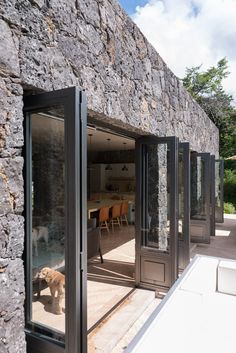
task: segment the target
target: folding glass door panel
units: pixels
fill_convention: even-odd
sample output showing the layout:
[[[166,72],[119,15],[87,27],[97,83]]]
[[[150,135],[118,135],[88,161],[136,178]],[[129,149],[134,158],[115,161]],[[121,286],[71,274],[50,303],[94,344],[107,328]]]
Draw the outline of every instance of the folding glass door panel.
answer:
[[[192,242],[210,243],[211,225],[210,204],[211,194],[211,166],[210,157],[211,157],[209,153],[201,153],[191,152],[191,202],[190,225],[190,238]]]
[[[211,227],[210,234],[211,236],[215,236],[215,156],[213,155],[211,155],[211,177],[210,188],[211,192],[210,201],[210,215]]]
[[[26,274],[26,326],[27,348],[28,352],[41,353],[75,353],[86,352],[87,347],[86,302],[86,219],[87,215],[86,194],[87,189],[86,166],[87,141],[86,136],[86,105],[84,95],[74,87],[62,90],[25,97],[24,103],[25,119],[25,160],[26,250],[25,256]]]
[[[179,167],[178,165],[179,172],[178,184],[179,196],[179,209],[178,232],[178,237],[179,259],[178,257],[179,265],[179,269],[182,270],[187,266],[190,260],[190,236],[189,232],[190,212],[190,154],[189,143],[179,143]]]
[[[223,181],[224,175],[224,161],[222,160],[215,160],[215,221],[218,223],[223,223],[224,221],[224,203],[223,196],[224,198],[223,191],[223,187],[224,179]]]
[[[178,249],[178,238],[177,236],[178,218],[178,139],[174,137],[161,138],[153,137],[142,137],[136,141],[136,174],[137,176],[136,201],[136,279],[137,285],[147,288],[153,288],[158,290],[169,289],[177,277],[178,271],[177,255]]]

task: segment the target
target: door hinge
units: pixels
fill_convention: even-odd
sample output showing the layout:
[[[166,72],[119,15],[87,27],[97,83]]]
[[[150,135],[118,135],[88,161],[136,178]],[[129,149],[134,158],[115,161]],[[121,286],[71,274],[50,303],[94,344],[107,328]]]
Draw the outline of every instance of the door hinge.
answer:
[[[80,270],[83,271],[84,271],[84,253],[82,253],[84,252],[80,253]]]

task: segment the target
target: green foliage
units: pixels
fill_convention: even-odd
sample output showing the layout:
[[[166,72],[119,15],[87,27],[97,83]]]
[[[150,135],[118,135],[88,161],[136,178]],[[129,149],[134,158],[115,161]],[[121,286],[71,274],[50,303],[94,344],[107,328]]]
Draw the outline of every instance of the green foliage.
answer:
[[[224,203],[224,213],[229,214],[233,214],[235,212],[235,208],[233,204],[231,203]]]
[[[236,171],[236,160],[224,160],[224,169],[229,169],[233,171]]]
[[[183,84],[195,99],[197,99],[203,96],[211,96],[214,94],[218,94],[223,91],[222,83],[222,79],[226,78],[230,72],[227,71],[228,65],[226,58],[222,58],[217,64],[217,67],[212,67],[204,72],[200,72],[201,67],[202,65],[196,67],[188,68],[186,70],[186,75],[183,80]]]
[[[232,203],[236,208],[236,170],[225,169],[224,176],[224,201]]]
[[[223,58],[218,62],[216,67],[211,67],[205,71],[200,71],[202,65],[186,69],[186,75],[183,80],[183,83],[186,88],[204,110],[210,118],[216,125],[219,129],[220,139],[220,153],[221,157],[229,157],[236,154],[236,109],[232,104],[233,100],[232,96],[225,93],[221,81],[229,75],[227,58]]]

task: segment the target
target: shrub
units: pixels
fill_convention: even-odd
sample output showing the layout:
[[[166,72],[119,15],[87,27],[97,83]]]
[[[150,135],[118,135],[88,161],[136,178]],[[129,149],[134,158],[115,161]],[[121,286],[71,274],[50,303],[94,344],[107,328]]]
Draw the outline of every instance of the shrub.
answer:
[[[224,176],[224,201],[227,203],[232,203],[235,208],[236,206],[236,172],[235,170],[225,169]]]
[[[229,214],[231,214],[235,212],[235,208],[233,204],[231,203],[226,202],[225,204],[224,202],[224,213]]]
[[[224,160],[224,169],[227,170],[229,169],[233,171],[236,171],[236,160]]]

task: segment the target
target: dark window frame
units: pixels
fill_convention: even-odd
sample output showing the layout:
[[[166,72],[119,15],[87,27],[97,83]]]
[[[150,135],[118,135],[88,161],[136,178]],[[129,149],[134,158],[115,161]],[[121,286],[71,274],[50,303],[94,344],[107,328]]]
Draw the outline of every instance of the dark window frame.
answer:
[[[190,190],[191,192],[190,183],[191,178],[190,171],[191,173],[190,166],[190,146],[189,142],[179,142],[179,154],[182,150],[183,158],[183,164],[184,168],[183,173],[183,186],[184,190],[183,192],[184,198],[183,202],[184,206],[184,219],[182,233],[183,231],[183,239],[178,238],[179,257],[179,270],[182,271],[189,264],[190,260],[190,207],[191,199]]]
[[[191,151],[190,160],[190,165],[191,163],[191,158],[195,158],[197,157],[202,158],[200,159],[204,161],[204,175],[203,182],[204,180],[203,188],[203,192],[205,199],[205,219],[200,219],[198,222],[200,226],[201,223],[203,227],[205,227],[204,231],[204,235],[200,236],[196,235],[192,235],[191,230],[192,222],[196,221],[192,216],[190,213],[190,241],[194,243],[204,243],[209,244],[210,242],[211,228],[211,192],[212,192],[210,187],[207,187],[211,181],[211,157],[210,153],[205,152],[203,153],[199,153],[195,151]],[[191,198],[190,211],[192,208],[192,189],[191,192]],[[192,166],[191,164],[191,178],[193,174]],[[191,181],[191,186],[192,184],[192,179]]]
[[[24,102],[24,110],[25,118],[24,122],[25,138],[24,154],[25,160],[24,172],[25,204],[25,251],[24,256],[25,268],[26,296],[25,307],[26,329],[27,348],[29,352],[40,353],[60,353],[64,352],[73,353],[85,353],[87,350],[87,308],[86,285],[87,280],[86,276],[87,262],[86,256],[87,250],[87,192],[87,136],[86,132],[87,122],[87,110],[85,94],[75,87],[71,87],[64,89],[25,97]],[[28,325],[31,317],[31,301],[32,297],[31,288],[31,240],[32,218],[31,186],[32,174],[32,158],[30,114],[39,111],[45,108],[59,105],[64,107],[65,139],[65,206],[66,210],[65,215],[65,234],[66,232],[65,251],[66,293],[66,317],[65,344],[60,343],[54,339],[32,331],[32,326]]]
[[[178,224],[178,165],[178,138],[174,136],[160,137],[150,135],[139,138],[136,142],[136,193],[135,199],[136,201],[135,217],[136,237],[136,285],[144,288],[165,291],[169,289],[176,279],[178,275],[178,238],[177,234]],[[170,165],[173,171],[170,180],[170,222],[170,249],[168,253],[162,252],[157,249],[143,246],[142,231],[142,226],[144,210],[147,203],[147,199],[146,186],[147,178],[145,171],[147,168],[147,162],[145,156],[145,145],[149,144],[166,144],[170,149]],[[142,258],[159,260],[163,262],[165,268],[169,265],[169,270],[165,270],[165,282],[154,283],[146,281],[142,281],[141,277],[142,265]]]
[[[224,160],[220,159],[215,159],[215,164],[219,163],[219,170],[220,184],[219,182],[220,188],[220,207],[216,206],[215,209],[215,219],[216,223],[224,223]]]

